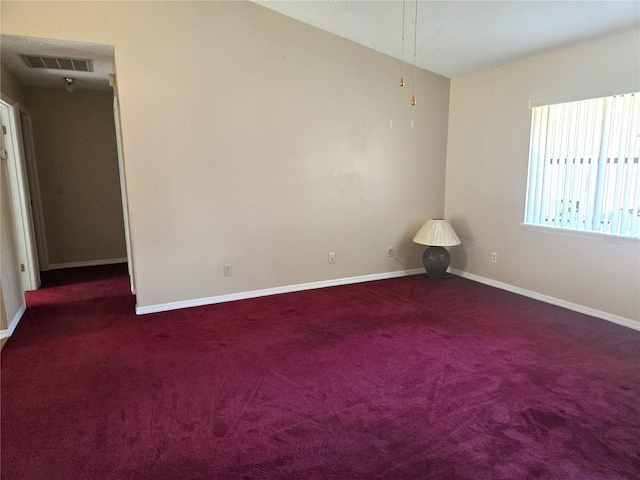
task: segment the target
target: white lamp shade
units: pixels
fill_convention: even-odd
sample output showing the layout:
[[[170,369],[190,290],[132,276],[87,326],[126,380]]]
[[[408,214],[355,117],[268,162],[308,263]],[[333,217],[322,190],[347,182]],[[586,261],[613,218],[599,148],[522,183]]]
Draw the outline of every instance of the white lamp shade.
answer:
[[[455,232],[447,221],[443,219],[437,219],[431,218],[422,226],[413,239],[414,242],[419,244],[433,246],[452,246],[462,244]]]

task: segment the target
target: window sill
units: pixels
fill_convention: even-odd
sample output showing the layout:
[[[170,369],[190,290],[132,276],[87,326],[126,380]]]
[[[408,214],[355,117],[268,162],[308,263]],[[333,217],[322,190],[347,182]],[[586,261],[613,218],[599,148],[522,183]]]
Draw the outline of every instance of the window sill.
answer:
[[[600,241],[604,243],[619,244],[629,243],[636,244],[640,244],[640,238],[634,237],[596,232],[582,231],[556,227],[529,224],[525,223],[521,223],[520,225],[527,230],[557,235],[581,238]]]

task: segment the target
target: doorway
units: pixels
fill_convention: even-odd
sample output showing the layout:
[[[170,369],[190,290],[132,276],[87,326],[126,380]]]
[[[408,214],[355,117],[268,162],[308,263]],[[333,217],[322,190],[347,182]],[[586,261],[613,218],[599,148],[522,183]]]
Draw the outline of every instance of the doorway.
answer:
[[[112,263],[126,263],[127,256],[121,184],[113,106],[113,91],[76,91],[69,93],[63,89],[32,88],[28,90],[28,106],[32,116],[45,225],[48,251],[49,269],[59,269],[100,265]]]
[[[135,291],[124,165],[115,74],[114,46],[87,44],[58,40],[1,35],[3,78],[7,69],[21,86],[16,102],[3,94],[0,109],[2,121],[8,128],[4,138],[7,150],[11,152],[11,162],[6,162],[3,182],[11,180],[7,193],[11,195],[11,205],[15,222],[17,261],[4,264],[3,283],[11,268],[20,270],[10,274],[22,277],[22,293],[15,293],[24,300],[24,291],[35,290],[40,286],[40,272],[52,269],[127,262],[131,292]],[[101,117],[104,124],[95,127],[94,131],[104,131],[103,125],[110,122],[112,147],[110,179],[113,190],[110,196],[112,207],[117,202],[123,247],[119,253],[102,255],[93,260],[56,257],[49,247],[62,230],[73,230],[73,218],[59,223],[60,228],[50,227],[52,220],[48,220],[47,201],[51,200],[52,170],[44,171],[40,159],[36,163],[36,154],[48,156],[55,148],[42,147],[42,122],[60,123],[69,128],[68,118],[55,120],[48,116],[43,120],[40,106],[50,102],[42,99],[32,100],[35,95],[46,95],[45,90],[76,100],[90,96],[90,92],[101,91],[104,106]],[[62,83],[64,72],[38,70],[37,81],[31,76],[36,69],[26,67],[24,56],[35,52],[45,56],[58,57],[80,56],[93,59],[93,72],[72,72],[76,76],[75,91],[65,90]],[[88,192],[99,190],[101,181],[95,182],[93,187],[80,185],[85,176],[81,170],[73,170],[65,158],[64,164],[57,164],[52,171],[61,175],[53,191],[58,201],[66,199],[69,205],[87,204]],[[107,215],[105,205],[94,205],[89,216],[97,218]],[[74,136],[86,144],[95,140],[83,130]],[[54,131],[52,136],[65,145],[64,136]],[[3,329],[0,337],[8,337],[14,328]],[[86,242],[95,245],[100,241],[99,234]],[[88,226],[83,233],[98,230]],[[19,305],[16,309],[18,320],[21,313]],[[83,128],[89,122],[79,120]],[[6,304],[8,296],[6,290],[3,296]],[[13,95],[16,90],[12,87],[8,91]],[[106,197],[98,195],[103,203]]]

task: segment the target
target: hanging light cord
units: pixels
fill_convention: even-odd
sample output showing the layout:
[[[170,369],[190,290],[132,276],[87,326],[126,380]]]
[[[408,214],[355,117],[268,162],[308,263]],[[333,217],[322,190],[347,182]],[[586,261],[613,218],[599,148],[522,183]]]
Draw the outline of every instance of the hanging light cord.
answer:
[[[416,0],[415,7],[415,14],[414,37],[414,57],[413,61],[414,65],[413,86],[413,93],[411,105],[416,105],[415,91],[416,77],[416,72],[417,68],[416,63],[417,41],[417,18],[418,4],[418,0]]]
[[[402,45],[401,50],[402,68],[400,84],[401,87],[405,86],[404,85],[404,54],[405,32],[405,12],[406,0],[403,0],[403,4],[402,25]]]

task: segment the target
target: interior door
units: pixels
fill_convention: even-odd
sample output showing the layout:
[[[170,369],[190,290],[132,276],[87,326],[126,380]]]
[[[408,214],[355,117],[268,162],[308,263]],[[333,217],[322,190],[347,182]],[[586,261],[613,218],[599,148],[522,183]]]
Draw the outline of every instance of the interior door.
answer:
[[[14,216],[16,238],[18,246],[22,279],[24,290],[37,290],[40,285],[40,279],[31,205],[31,200],[21,138],[20,124],[16,120],[14,104],[10,103],[3,99],[0,103],[0,117],[3,127],[2,132],[7,158],[7,165],[9,180],[9,186],[12,208]]]

